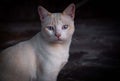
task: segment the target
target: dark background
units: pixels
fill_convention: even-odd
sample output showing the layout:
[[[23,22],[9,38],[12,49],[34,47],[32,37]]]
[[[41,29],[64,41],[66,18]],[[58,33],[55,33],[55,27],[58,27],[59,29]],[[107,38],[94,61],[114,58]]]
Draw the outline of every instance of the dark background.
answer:
[[[76,10],[75,23],[76,29],[71,46],[70,51],[70,56],[68,64],[65,66],[58,77],[58,81],[91,81],[116,80],[120,81],[120,60],[119,56],[120,52],[120,35],[119,37],[120,31],[120,11],[119,13],[120,8],[119,1],[117,0],[65,0],[0,0],[0,51],[21,41],[22,41],[26,40],[30,38],[40,31],[40,22],[37,10],[38,5],[42,5],[43,6],[51,12],[61,12],[71,3],[75,3],[77,7]]]

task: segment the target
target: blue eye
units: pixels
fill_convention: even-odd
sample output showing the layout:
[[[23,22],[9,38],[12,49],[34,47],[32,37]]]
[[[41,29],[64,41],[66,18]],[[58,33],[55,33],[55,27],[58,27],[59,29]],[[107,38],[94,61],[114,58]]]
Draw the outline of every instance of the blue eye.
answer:
[[[48,26],[46,27],[50,30],[54,30],[54,27],[52,26]]]
[[[62,29],[64,30],[68,28],[68,25],[63,25]]]

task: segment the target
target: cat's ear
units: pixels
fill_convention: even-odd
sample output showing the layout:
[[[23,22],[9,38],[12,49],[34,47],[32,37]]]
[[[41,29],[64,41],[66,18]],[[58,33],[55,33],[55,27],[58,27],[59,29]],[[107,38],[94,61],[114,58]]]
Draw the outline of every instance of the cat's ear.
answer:
[[[40,17],[40,20],[43,21],[44,20],[46,16],[51,15],[51,13],[43,7],[41,6],[39,6],[38,9],[38,13]]]
[[[70,16],[73,20],[75,16],[75,4],[73,3],[69,5],[63,12],[63,14]]]

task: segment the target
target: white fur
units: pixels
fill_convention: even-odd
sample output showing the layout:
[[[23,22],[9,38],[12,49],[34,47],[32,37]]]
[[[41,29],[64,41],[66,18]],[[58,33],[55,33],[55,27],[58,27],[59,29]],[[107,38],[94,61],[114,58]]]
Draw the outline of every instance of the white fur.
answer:
[[[35,40],[39,42],[40,43],[32,43],[34,47],[35,46],[37,45],[36,49],[37,48],[39,50],[36,50],[36,53],[38,57],[40,62],[42,62],[41,66],[43,73],[42,75],[42,73],[38,74],[42,76],[39,76],[40,80],[41,81],[56,81],[57,76],[59,72],[67,61],[68,61],[69,53],[69,44],[70,46],[69,42],[67,45],[63,45],[59,44],[54,46],[51,46],[48,44],[43,40],[39,40],[40,35],[38,33],[37,37],[39,38],[35,38],[34,40],[34,38],[30,41],[34,41]],[[40,52],[40,56],[39,54]]]

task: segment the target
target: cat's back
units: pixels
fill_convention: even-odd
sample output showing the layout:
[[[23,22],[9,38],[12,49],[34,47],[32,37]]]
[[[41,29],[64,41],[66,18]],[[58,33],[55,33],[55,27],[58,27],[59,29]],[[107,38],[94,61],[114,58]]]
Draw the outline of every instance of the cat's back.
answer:
[[[34,48],[29,41],[23,41],[25,42],[21,42],[13,46],[7,48],[0,53],[0,58],[3,58],[7,60],[12,60],[13,59],[17,61],[22,60],[20,59],[24,60],[28,58],[32,58],[31,61],[34,57],[35,59],[35,53]]]
[[[5,81],[8,81],[8,79],[16,78],[17,80],[18,81],[18,78],[19,80],[23,80],[24,81],[23,79],[25,79],[27,81],[28,77],[30,77],[30,76],[35,77],[36,76],[36,73],[35,73],[36,72],[36,56],[35,55],[34,49],[31,44],[27,41],[19,43],[4,50],[0,53],[0,81],[1,81],[1,79],[4,80],[4,77],[6,78],[6,77],[9,78],[6,80]],[[27,77],[27,78],[24,78],[24,77]],[[11,80],[11,81],[13,81],[13,80]],[[14,76],[17,76],[17,77]],[[10,80],[9,80],[10,81]]]
[[[21,54],[19,55],[26,53],[26,55],[29,51],[30,53],[34,51],[33,47],[29,41],[23,41],[25,42],[21,42],[15,45],[9,47],[3,50],[1,53],[2,54],[14,55],[18,55]]]

